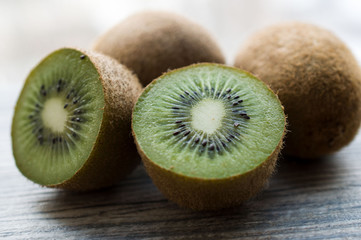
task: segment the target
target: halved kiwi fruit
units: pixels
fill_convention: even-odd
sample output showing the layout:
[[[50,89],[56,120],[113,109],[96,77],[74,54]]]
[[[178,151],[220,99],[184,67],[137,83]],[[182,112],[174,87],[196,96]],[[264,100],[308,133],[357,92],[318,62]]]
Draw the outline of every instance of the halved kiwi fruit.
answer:
[[[47,187],[56,187],[75,190],[89,190],[111,185],[130,172],[137,164],[136,150],[130,134],[131,111],[141,90],[141,86],[137,79],[128,69],[109,57],[93,52],[67,48],[63,48],[52,53],[39,63],[31,72],[27,78],[17,103],[13,119],[12,130],[12,138],[13,152],[18,169],[30,180]]]
[[[285,141],[285,154],[303,158],[314,158],[333,153],[349,143],[357,133],[361,122],[361,71],[356,59],[344,43],[330,31],[314,25],[296,22],[289,22],[268,27],[256,33],[243,44],[235,59],[235,66],[253,73],[271,87],[279,96],[289,120],[289,133]]]
[[[260,80],[248,73],[235,68],[209,63],[193,65],[166,73],[147,86],[139,98],[133,110],[132,125],[133,135],[147,171],[155,184],[166,197],[182,206],[197,210],[218,209],[236,205],[250,198],[260,191],[273,171],[277,157],[281,147],[285,129],[285,117],[282,106],[276,95]]]
[[[144,86],[168,70],[177,68],[200,62],[209,62],[224,63],[224,57],[218,45],[206,29],[194,22],[182,16],[173,13],[161,11],[143,11],[135,14],[127,18],[112,28],[98,39],[94,46],[95,50],[114,58],[135,72]]]

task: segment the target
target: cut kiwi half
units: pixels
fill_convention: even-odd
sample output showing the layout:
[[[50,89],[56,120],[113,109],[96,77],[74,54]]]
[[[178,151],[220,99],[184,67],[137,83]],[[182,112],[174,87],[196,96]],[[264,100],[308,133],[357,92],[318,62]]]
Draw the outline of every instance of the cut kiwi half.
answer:
[[[17,167],[29,179],[41,185],[49,187],[56,187],[75,190],[91,190],[111,185],[130,172],[137,164],[136,150],[130,135],[131,111],[141,90],[141,86],[138,80],[128,69],[109,57],[93,52],[69,48],[63,48],[52,53],[40,62],[31,72],[27,78],[17,103],[13,119],[12,130],[12,138],[13,152]]]
[[[282,143],[286,123],[283,108],[277,96],[261,81],[252,75],[239,69],[211,63],[201,63],[182,68],[166,73],[147,86],[139,98],[133,110],[132,125],[133,134],[139,151],[147,171],[155,184],[166,197],[182,206],[197,210],[219,209],[236,205],[246,201],[260,191],[273,171]]]

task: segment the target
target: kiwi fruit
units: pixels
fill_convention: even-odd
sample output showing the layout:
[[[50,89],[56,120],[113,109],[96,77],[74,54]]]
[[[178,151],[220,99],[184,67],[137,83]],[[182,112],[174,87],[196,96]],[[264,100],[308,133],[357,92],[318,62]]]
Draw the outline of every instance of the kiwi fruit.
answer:
[[[345,44],[332,33],[320,27],[309,24],[296,22],[289,22],[268,27],[251,36],[242,46],[235,59],[235,66],[251,72],[269,85],[278,95],[285,108],[285,112],[288,117],[290,131],[285,141],[285,154],[301,158],[316,158],[333,153],[349,143],[357,133],[361,119],[361,73],[360,68],[355,58]]]
[[[132,130],[137,147],[147,171],[155,184],[166,197],[184,207],[196,210],[214,210],[233,206],[242,203],[260,191],[273,171],[282,143],[285,127],[285,116],[279,100],[275,94],[261,81],[250,74],[235,68],[212,63],[203,63],[188,66],[168,72],[155,80],[144,89],[134,108],[132,118]]]
[[[34,182],[47,187],[52,187],[83,191],[109,186],[132,171],[138,163],[137,152],[131,134],[130,126],[132,109],[142,89],[138,79],[128,69],[109,57],[93,52],[70,48],[62,48],[52,53],[40,62],[31,72],[27,78],[16,105],[12,126],[12,140],[13,152],[17,166],[23,175]]]
[[[163,73],[169,70],[200,62],[209,62],[224,63],[224,57],[216,43],[210,35],[204,28],[182,16],[172,13],[160,11],[145,11],[134,14],[112,28],[98,39],[94,45],[94,50],[110,56],[114,58],[132,70],[136,73],[140,81],[144,86]]]

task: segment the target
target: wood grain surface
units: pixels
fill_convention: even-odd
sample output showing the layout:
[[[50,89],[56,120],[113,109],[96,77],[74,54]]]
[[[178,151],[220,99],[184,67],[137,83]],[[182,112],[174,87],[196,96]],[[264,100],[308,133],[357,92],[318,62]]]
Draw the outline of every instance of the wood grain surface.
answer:
[[[16,168],[11,151],[10,134],[10,125],[13,105],[7,108],[9,100],[13,104],[15,94],[6,93],[6,89],[1,91],[0,122],[0,238],[9,239],[173,239],[361,239],[361,134],[347,147],[335,154],[326,158],[309,161],[282,158],[279,162],[277,170],[266,189],[254,199],[236,208],[213,212],[194,212],[181,208],[165,199],[152,183],[142,166],[126,179],[114,187],[90,193],[75,193],[52,189],[42,188],[23,177]]]

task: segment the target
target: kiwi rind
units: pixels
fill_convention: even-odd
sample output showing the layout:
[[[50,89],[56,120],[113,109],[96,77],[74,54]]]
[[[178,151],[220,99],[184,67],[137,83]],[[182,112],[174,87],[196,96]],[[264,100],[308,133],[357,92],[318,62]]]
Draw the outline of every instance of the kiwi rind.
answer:
[[[70,178],[58,184],[44,185],[47,187],[59,188],[78,191],[84,191],[97,189],[113,185],[132,171],[139,163],[134,143],[130,135],[130,126],[131,114],[133,106],[142,89],[141,85],[136,76],[124,66],[120,64],[115,60],[109,57],[92,51],[77,49],[72,49],[89,58],[98,71],[103,88],[105,104],[103,111],[103,115],[99,133],[93,146],[90,155],[82,167]],[[73,48],[63,48],[56,51],[60,51]],[[16,105],[15,112],[18,110]],[[30,84],[26,81],[25,84]]]
[[[199,211],[210,210],[216,210],[236,206],[248,200],[253,197],[263,189],[269,178],[272,174],[274,170],[282,144],[282,138],[277,147],[271,155],[263,163],[253,170],[243,174],[223,179],[205,179],[190,177],[175,173],[156,164],[146,156],[138,144],[137,147],[147,172],[158,189],[170,200],[176,203],[181,207],[188,208]]]
[[[140,156],[147,172],[158,189],[170,200],[182,207],[198,211],[215,210],[232,207],[240,204],[248,200],[253,197],[263,189],[274,171],[279,154],[283,146],[283,139],[286,132],[286,118],[284,115],[284,130],[281,138],[274,150],[261,164],[249,171],[241,174],[223,178],[216,178],[212,179],[189,176],[166,169],[153,161],[147,156],[138,142],[134,129],[133,120],[132,123],[132,133]],[[222,65],[211,63],[203,63],[199,64],[195,64],[168,72],[153,81],[145,88],[144,92],[154,84],[161,78],[166,75],[188,68],[199,65],[216,65],[227,68],[231,68]],[[269,87],[270,92],[274,93]],[[132,118],[134,118],[134,109],[133,114]]]
[[[279,96],[289,120],[289,133],[285,141],[285,154],[302,158],[317,158],[337,151],[352,141],[358,131],[361,120],[361,70],[355,58],[345,44],[332,33],[322,28],[310,24],[295,22],[290,22],[276,25],[266,28],[253,35],[242,46],[235,59],[235,66],[251,72],[268,84]]]
[[[114,58],[132,70],[136,73],[140,81],[144,86],[150,83],[154,79],[170,69],[174,69],[195,63],[202,62],[207,62],[224,63],[224,57],[220,49],[215,41],[203,27],[185,18],[174,13],[159,11],[145,11],[134,14],[118,24],[100,37],[94,45],[93,49]]]

